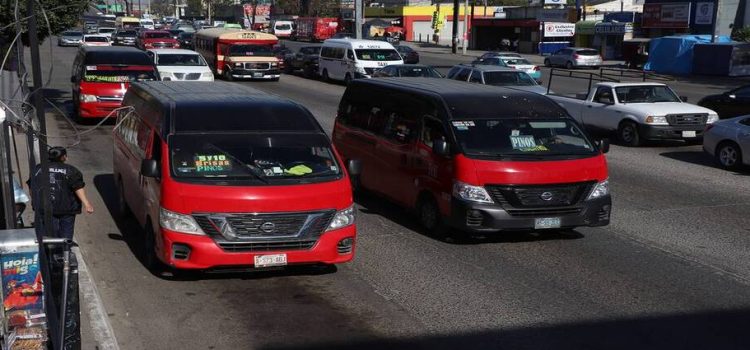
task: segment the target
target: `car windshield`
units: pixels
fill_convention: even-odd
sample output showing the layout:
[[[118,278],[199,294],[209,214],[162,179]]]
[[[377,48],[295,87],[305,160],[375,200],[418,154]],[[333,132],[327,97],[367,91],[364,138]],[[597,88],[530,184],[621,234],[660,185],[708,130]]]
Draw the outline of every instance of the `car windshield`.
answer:
[[[317,179],[322,180],[340,176],[341,169],[325,136],[321,134],[254,133],[244,134],[180,134],[170,137],[171,162],[173,174],[179,178],[191,178],[212,179],[220,181],[227,180],[252,180],[266,183],[289,180],[296,183]]]
[[[417,77],[438,78],[443,78],[440,74],[431,67],[398,67],[400,77]]]
[[[503,58],[503,61],[508,65],[532,65],[532,63],[527,60],[522,58],[517,58],[509,57],[507,58]]]
[[[623,87],[619,87],[615,88],[616,93],[619,103],[644,103],[667,102],[680,102],[680,100],[671,89],[666,86],[627,86]]]
[[[321,51],[321,47],[319,46],[315,47],[310,47],[306,49],[307,54],[314,55],[319,55]]]
[[[524,119],[467,119],[465,120],[452,120],[451,124],[458,143],[467,156],[490,157],[507,157],[523,159],[537,159],[543,156],[589,156],[594,154],[595,149],[581,130],[575,124],[568,120],[552,119],[547,120],[541,119],[530,120]]]
[[[116,31],[116,29],[114,28],[99,28],[98,31],[100,33],[112,33]]]
[[[200,55],[194,54],[158,54],[158,65],[163,66],[206,66],[205,62]]]
[[[229,48],[229,56],[260,56],[267,57],[274,56],[271,46],[267,45],[231,45]]]
[[[388,49],[359,49],[355,50],[358,60],[377,61],[396,61],[401,60],[401,56],[399,54],[396,50]]]
[[[168,32],[152,32],[150,33],[144,33],[144,37],[147,38],[171,38],[171,34]]]
[[[192,39],[194,35],[194,33],[180,33],[180,35],[179,35],[181,39],[186,40]]]
[[[119,83],[139,81],[153,81],[158,80],[154,70],[133,70],[111,69],[100,69],[105,67],[97,66],[95,70],[87,70],[83,78],[84,81],[89,82],[112,83]]]
[[[107,42],[107,38],[103,36],[87,36],[83,39],[87,42]]]
[[[485,84],[489,85],[498,86],[533,86],[537,84],[529,75],[523,72],[511,71],[503,72],[497,71],[491,72],[485,72],[484,74]]]
[[[169,30],[169,33],[172,35],[178,35],[184,31],[180,30]]]
[[[120,31],[116,33],[116,36],[123,37],[134,37],[138,34],[134,31]]]
[[[576,54],[583,56],[598,56],[599,54],[600,53],[596,50],[591,49],[587,49],[585,50],[579,50],[574,53],[578,53]]]
[[[72,31],[68,31],[70,32],[65,32],[61,35],[68,37],[80,37],[84,34],[82,32]]]
[[[291,30],[292,28],[290,24],[279,24],[281,25],[276,25],[275,28],[277,30]]]

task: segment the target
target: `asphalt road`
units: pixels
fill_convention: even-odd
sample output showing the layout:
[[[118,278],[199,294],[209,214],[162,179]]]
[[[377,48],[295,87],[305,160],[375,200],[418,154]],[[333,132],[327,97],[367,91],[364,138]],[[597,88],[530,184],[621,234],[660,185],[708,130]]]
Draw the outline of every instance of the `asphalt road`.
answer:
[[[294,269],[284,271],[225,275],[198,275],[183,281],[151,275],[139,261],[141,230],[133,223],[114,220],[115,193],[112,181],[111,124],[84,134],[80,145],[70,149],[70,162],[83,170],[97,213],[78,219],[76,238],[102,296],[121,349],[319,349],[342,348],[616,349],[745,349],[750,347],[750,236],[750,172],[736,173],[718,169],[697,145],[664,144],[634,149],[614,146],[608,155],[613,203],[612,224],[603,228],[583,228],[568,234],[503,234],[448,243],[421,234],[414,218],[398,207],[377,197],[358,198],[358,246],[355,260],[334,270]],[[344,86],[284,75],[280,82],[241,82],[292,99],[308,107],[329,132]],[[48,96],[69,108],[68,74],[75,48],[56,48],[43,59],[55,65]],[[724,87],[681,83],[675,89],[693,98]],[[60,116],[49,122],[51,135],[71,135],[73,127]],[[424,62],[442,66],[458,60],[445,54],[423,54]],[[60,145],[73,139],[54,139]]]

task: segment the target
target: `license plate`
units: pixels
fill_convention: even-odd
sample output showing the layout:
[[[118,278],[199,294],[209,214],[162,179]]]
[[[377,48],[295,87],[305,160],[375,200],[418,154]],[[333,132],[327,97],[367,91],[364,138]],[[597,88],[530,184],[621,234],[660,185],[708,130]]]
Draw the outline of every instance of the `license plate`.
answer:
[[[263,77],[263,73],[253,73],[252,77],[253,76],[255,78],[259,78]]]
[[[561,222],[560,218],[536,218],[535,221],[535,229],[539,229],[560,228],[561,226]]]
[[[687,138],[692,138],[696,137],[696,131],[682,131],[682,137]]]
[[[271,255],[259,255],[254,257],[254,266],[259,267],[282,266],[287,265],[287,254],[273,254]]]

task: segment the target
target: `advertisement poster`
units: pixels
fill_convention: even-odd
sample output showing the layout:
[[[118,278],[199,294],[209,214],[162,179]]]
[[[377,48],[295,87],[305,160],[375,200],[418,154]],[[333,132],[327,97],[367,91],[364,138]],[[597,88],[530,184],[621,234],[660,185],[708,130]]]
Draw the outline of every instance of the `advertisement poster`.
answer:
[[[575,23],[550,22],[544,22],[544,37],[570,37],[574,36],[575,32]]]
[[[642,28],[688,28],[690,23],[690,15],[691,3],[651,3],[643,5]]]
[[[3,302],[5,311],[37,309],[43,309],[43,299],[42,295],[43,289],[40,268],[38,252],[26,252],[22,253],[13,253],[3,254],[0,260],[2,264]]]
[[[699,2],[696,7],[695,24],[708,25],[712,24],[713,22],[714,3],[706,2]]]

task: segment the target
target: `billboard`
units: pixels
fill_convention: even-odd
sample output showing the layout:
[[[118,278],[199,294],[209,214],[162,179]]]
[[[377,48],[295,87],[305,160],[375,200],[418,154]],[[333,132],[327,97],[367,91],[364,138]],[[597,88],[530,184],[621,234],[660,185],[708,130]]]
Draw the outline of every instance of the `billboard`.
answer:
[[[544,30],[544,37],[570,37],[574,36],[575,32],[575,23],[551,22],[546,22],[543,24]]]
[[[652,3],[652,4],[643,4],[642,28],[688,28],[690,24],[690,17],[691,3]]]

